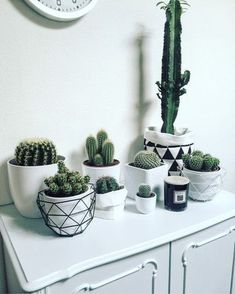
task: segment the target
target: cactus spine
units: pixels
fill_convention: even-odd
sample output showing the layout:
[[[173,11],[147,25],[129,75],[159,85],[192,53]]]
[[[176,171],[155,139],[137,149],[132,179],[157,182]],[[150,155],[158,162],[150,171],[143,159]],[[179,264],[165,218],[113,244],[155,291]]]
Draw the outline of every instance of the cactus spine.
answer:
[[[109,140],[106,131],[102,130],[100,130],[97,134],[96,138],[93,136],[89,136],[86,140],[86,148],[87,152],[90,166],[105,166],[112,165],[114,162],[114,147],[113,143]]]
[[[151,151],[140,151],[135,155],[134,162],[134,166],[137,167],[145,169],[149,169],[157,167],[161,165],[161,163],[160,159],[156,153]]]
[[[162,71],[161,82],[156,83],[158,87],[159,91],[158,96],[161,100],[162,116],[163,124],[160,132],[174,134],[174,122],[176,118],[178,111],[180,100],[180,96],[186,93],[185,85],[187,85],[190,79],[190,72],[186,70],[182,75],[181,72],[181,38],[182,28],[181,23],[182,5],[188,5],[184,0],[181,5],[181,0],[170,0],[168,4],[162,7],[166,12],[166,19],[164,33],[164,41],[162,63]],[[159,4],[163,4],[163,2],[159,2]]]
[[[52,164],[57,162],[57,155],[56,148],[53,142],[47,139],[39,138],[35,138],[31,139],[28,139],[23,141],[19,143],[15,150],[15,156],[17,165],[24,166],[35,166]]]

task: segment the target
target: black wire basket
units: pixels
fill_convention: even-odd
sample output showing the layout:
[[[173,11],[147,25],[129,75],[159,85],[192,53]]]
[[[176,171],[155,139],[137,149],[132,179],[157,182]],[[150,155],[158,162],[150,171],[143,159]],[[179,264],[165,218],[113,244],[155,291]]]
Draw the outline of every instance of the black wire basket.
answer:
[[[66,236],[71,237],[82,233],[90,224],[94,217],[96,197],[96,193],[94,187],[90,184],[88,191],[79,195],[72,196],[66,197],[53,197],[46,195],[45,190],[39,191],[37,199],[37,204],[40,210],[43,219],[46,225],[57,234],[61,236]]]

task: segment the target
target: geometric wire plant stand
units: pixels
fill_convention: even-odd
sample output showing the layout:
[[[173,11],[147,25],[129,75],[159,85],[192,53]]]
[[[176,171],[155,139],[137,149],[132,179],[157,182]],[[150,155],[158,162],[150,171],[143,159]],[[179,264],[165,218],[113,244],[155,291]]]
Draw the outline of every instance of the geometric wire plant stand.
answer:
[[[38,193],[37,204],[40,210],[43,219],[46,225],[57,234],[61,236],[65,236],[70,237],[80,234],[89,226],[94,217],[96,198],[96,193],[93,185],[90,185],[90,189],[88,193],[74,196],[64,197],[60,199],[60,197],[48,197],[45,193],[46,190],[43,190]]]
[[[202,189],[199,189],[199,183],[193,183],[190,179],[190,177],[185,174],[183,168],[178,168],[178,170],[180,173],[180,175],[185,177],[189,179],[191,188],[191,194],[193,194],[189,197],[194,200],[204,202],[210,200],[214,197],[214,195],[221,191],[221,187],[223,183],[223,179],[225,175],[225,170],[221,169],[221,174],[219,174],[208,182],[206,185],[204,185]],[[203,178],[203,174],[199,175]]]

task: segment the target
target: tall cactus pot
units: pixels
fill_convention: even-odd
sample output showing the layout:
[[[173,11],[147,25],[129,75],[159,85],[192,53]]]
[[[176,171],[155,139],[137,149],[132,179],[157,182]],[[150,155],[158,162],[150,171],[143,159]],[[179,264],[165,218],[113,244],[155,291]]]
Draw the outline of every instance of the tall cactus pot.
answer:
[[[47,165],[33,166],[20,166],[16,164],[14,159],[12,159],[7,162],[8,168],[8,173],[9,185],[11,196],[17,209],[22,216],[29,218],[40,218],[41,216],[39,209],[36,202],[39,191],[47,188],[43,182],[46,177],[53,176],[57,171],[57,163]],[[57,157],[61,160],[66,159],[62,156]]]
[[[182,155],[187,153],[191,154],[194,148],[194,136],[192,132],[187,128],[183,128],[175,129],[175,133],[174,135],[166,133],[161,133],[159,129],[155,127],[150,127],[145,130],[144,139],[144,146],[146,150],[154,151],[160,158],[164,163],[168,165],[169,175],[179,175],[180,173],[179,169],[181,169],[183,164],[182,159]]]

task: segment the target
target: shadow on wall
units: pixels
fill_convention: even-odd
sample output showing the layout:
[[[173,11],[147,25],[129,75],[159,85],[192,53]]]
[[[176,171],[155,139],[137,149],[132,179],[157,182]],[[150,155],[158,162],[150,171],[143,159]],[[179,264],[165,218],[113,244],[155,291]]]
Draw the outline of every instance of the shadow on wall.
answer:
[[[66,22],[61,22],[50,20],[41,15],[36,12],[31,8],[23,1],[9,0],[10,2],[21,14],[32,22],[38,25],[42,26],[46,28],[55,29],[61,29],[72,26],[73,25],[83,18],[83,17],[77,20]]]
[[[137,68],[136,72],[138,73],[136,84],[137,84],[137,102],[134,106],[134,109],[136,109],[136,113],[134,119],[134,125],[137,126],[136,131],[136,137],[130,146],[128,154],[128,162],[132,161],[134,156],[138,151],[143,150],[144,142],[143,134],[144,132],[144,123],[146,114],[152,103],[150,100],[146,100],[146,77],[148,76],[146,73],[146,54],[145,50],[146,40],[148,38],[148,34],[146,31],[144,26],[140,26],[138,35],[135,41],[135,45],[137,53]]]

